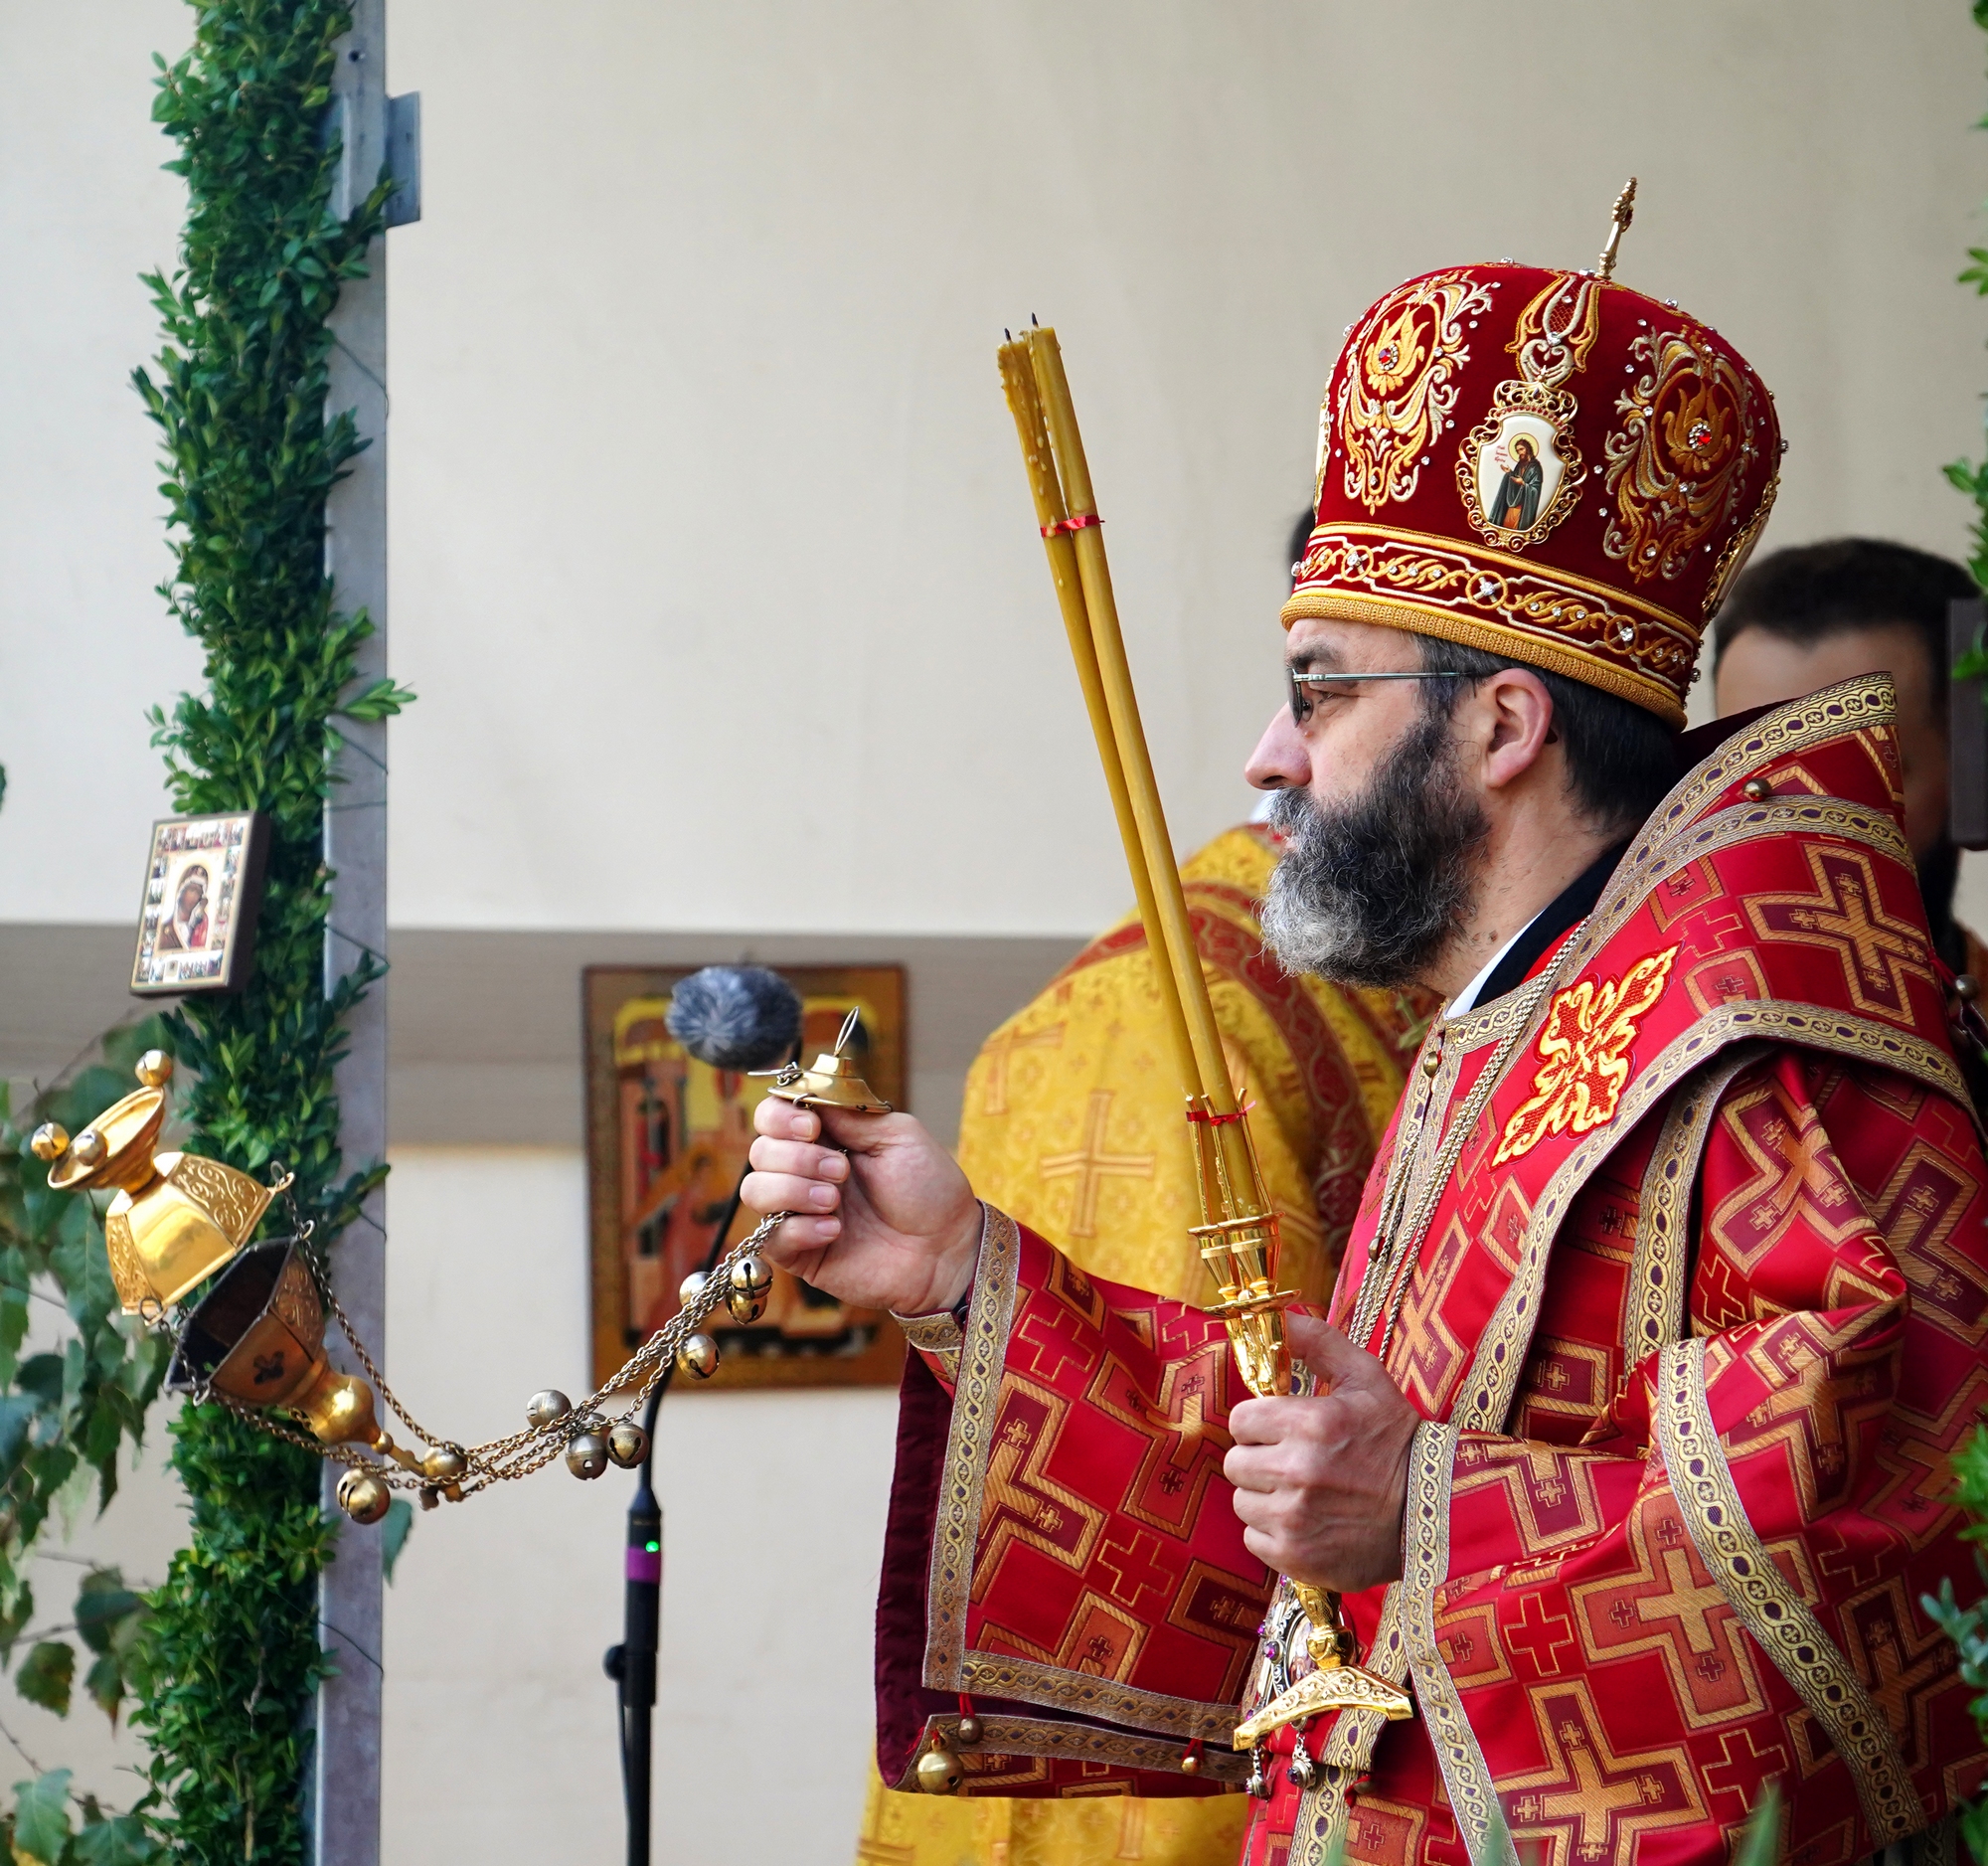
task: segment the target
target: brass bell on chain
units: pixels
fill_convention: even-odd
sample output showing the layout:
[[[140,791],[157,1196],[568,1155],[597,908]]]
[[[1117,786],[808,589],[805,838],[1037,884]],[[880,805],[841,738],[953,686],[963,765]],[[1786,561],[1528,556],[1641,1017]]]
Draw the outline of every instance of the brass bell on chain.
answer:
[[[582,1480],[596,1479],[605,1471],[609,1460],[607,1440],[597,1432],[587,1431],[577,1435],[570,1441],[566,1453],[566,1461],[571,1472]]]
[[[606,1437],[608,1456],[615,1465],[625,1469],[639,1467],[648,1455],[649,1438],[645,1430],[624,1419],[612,1426]]]
[[[677,1350],[676,1365],[680,1371],[700,1380],[707,1379],[716,1371],[720,1358],[717,1344],[710,1335],[700,1332],[689,1336]]]
[[[341,1508],[356,1522],[362,1525],[371,1525],[383,1519],[391,1507],[392,1498],[390,1488],[376,1477],[358,1469],[350,1469],[341,1477],[336,1490],[336,1498]]]
[[[533,1429],[542,1429],[557,1423],[572,1412],[572,1404],[568,1396],[557,1390],[547,1389],[534,1395],[527,1405],[527,1422]]]
[[[764,1311],[772,1283],[772,1272],[763,1260],[755,1255],[740,1259],[731,1272],[727,1306],[734,1319],[742,1325],[748,1325],[757,1320]]]
[[[103,1223],[111,1277],[126,1313],[172,1304],[236,1256],[252,1236],[273,1196],[290,1182],[270,1188],[220,1161],[184,1152],[153,1153],[164,1117],[172,1060],[156,1049],[142,1056],[135,1072],[143,1087],[99,1113],[74,1140],[55,1122],[38,1127],[30,1142],[37,1157],[51,1164],[48,1182],[52,1191],[114,1190]]]

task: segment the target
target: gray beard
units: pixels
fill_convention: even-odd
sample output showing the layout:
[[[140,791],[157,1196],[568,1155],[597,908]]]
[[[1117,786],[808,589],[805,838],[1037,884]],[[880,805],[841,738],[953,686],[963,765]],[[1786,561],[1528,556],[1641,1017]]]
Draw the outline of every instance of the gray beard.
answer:
[[[1423,718],[1388,753],[1363,795],[1327,810],[1303,788],[1280,790],[1273,798],[1268,821],[1285,839],[1284,853],[1272,877],[1262,918],[1265,941],[1287,973],[1309,972],[1346,984],[1395,988],[1419,981],[1470,917],[1489,824],[1477,802],[1461,786],[1448,717]]]

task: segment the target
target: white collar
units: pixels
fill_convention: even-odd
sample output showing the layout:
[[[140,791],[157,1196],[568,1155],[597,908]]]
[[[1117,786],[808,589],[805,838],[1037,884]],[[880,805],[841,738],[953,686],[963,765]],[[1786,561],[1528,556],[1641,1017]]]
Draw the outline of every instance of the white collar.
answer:
[[[1446,1005],[1442,1014],[1445,1021],[1453,1020],[1475,1009],[1479,993],[1507,954],[1540,916],[1536,914],[1510,937],[1452,1001]]]

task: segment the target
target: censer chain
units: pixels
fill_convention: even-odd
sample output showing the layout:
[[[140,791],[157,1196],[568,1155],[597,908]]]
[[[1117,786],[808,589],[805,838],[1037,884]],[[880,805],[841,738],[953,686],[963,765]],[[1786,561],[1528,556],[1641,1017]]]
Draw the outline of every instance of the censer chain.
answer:
[[[559,1420],[468,1447],[433,1436],[407,1411],[359,1337],[330,1285],[322,1259],[311,1242],[308,1222],[298,1230],[319,1293],[383,1402],[422,1444],[457,1452],[468,1467],[453,1487],[464,1498],[496,1481],[522,1479],[552,1461],[577,1432],[632,1421],[641,1411],[684,1343],[723,1302],[734,1267],[755,1253],[787,1213],[767,1216],[747,1237],[725,1253],[690,1299],[603,1384]],[[193,1393],[195,1401],[213,1400],[271,1436],[310,1450],[328,1460],[362,1470],[393,1489],[420,1490],[431,1487],[432,1479],[372,1455],[356,1444],[328,1444],[209,1386]],[[602,1409],[609,1394],[625,1393],[638,1378],[642,1381],[625,1407],[611,1416]]]

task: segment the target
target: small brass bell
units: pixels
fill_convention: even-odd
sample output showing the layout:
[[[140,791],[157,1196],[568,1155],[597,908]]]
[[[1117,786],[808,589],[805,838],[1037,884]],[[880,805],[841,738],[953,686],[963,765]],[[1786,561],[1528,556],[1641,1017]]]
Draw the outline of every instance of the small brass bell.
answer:
[[[608,1432],[606,1441],[608,1456],[617,1466],[625,1469],[638,1467],[648,1454],[649,1442],[648,1435],[638,1426],[624,1420],[616,1423]]]
[[[566,1454],[566,1462],[574,1475],[583,1480],[598,1478],[607,1466],[609,1453],[606,1440],[597,1433],[588,1431],[576,1435],[569,1443]]]
[[[949,1795],[956,1792],[964,1778],[964,1770],[959,1758],[945,1746],[942,1736],[934,1733],[930,1740],[930,1745],[918,1758],[915,1773],[919,1788],[928,1794]]]
[[[680,1371],[700,1380],[709,1378],[719,1365],[719,1353],[717,1345],[710,1335],[700,1332],[688,1337],[677,1350],[676,1365]]]
[[[342,1509],[356,1522],[362,1525],[371,1525],[383,1519],[391,1509],[392,1497],[389,1487],[371,1474],[358,1469],[349,1469],[340,1480],[336,1489],[336,1499]]]
[[[134,1073],[142,1086],[152,1089],[162,1089],[174,1074],[174,1062],[170,1055],[160,1049],[151,1049],[142,1054],[138,1060]]]
[[[679,1287],[679,1306],[688,1308],[702,1291],[707,1281],[707,1275],[702,1270],[691,1272],[684,1277]]]
[[[770,1267],[758,1255],[747,1255],[734,1265],[730,1273],[727,1306],[735,1320],[742,1325],[749,1325],[763,1314],[773,1278]]]
[[[982,1734],[982,1726],[979,1718],[969,1712],[959,1718],[956,1728],[956,1739],[962,1746],[974,1746],[980,1741]]]
[[[71,1138],[67,1131],[60,1123],[51,1121],[42,1124],[35,1129],[30,1142],[31,1150],[40,1161],[52,1164],[69,1149]]]
[[[421,1460],[421,1473],[435,1483],[447,1483],[460,1479],[467,1470],[467,1461],[460,1453],[446,1446],[440,1446],[429,1450]]]
[[[803,1107],[831,1107],[854,1112],[892,1112],[892,1104],[876,1094],[858,1072],[854,1059],[842,1054],[856,1031],[860,1012],[852,1008],[843,1024],[832,1053],[819,1054],[809,1070],[790,1063],[777,1073],[768,1094]]]
[[[528,1425],[536,1429],[542,1429],[555,1424],[566,1417],[572,1410],[572,1403],[563,1392],[548,1389],[535,1394],[528,1403],[527,1412]]]

